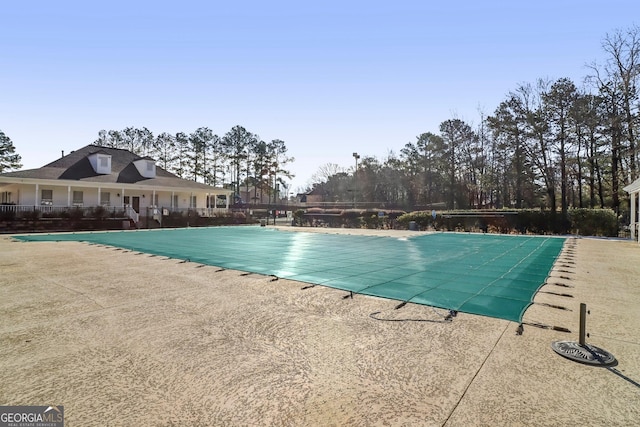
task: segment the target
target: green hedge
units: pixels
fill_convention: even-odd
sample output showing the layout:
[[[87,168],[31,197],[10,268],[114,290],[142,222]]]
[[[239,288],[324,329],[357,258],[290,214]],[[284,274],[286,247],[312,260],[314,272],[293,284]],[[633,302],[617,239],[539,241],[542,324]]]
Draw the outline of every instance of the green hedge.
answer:
[[[226,225],[247,224],[247,218],[245,214],[241,212],[231,212],[210,217],[202,217],[192,210],[185,212],[170,212],[168,216],[163,216],[162,219],[161,227],[165,228],[194,227],[217,226]],[[145,223],[143,219],[142,226],[144,229]]]
[[[433,229],[445,231],[478,231],[498,233],[539,234],[569,234],[613,237],[618,236],[619,223],[613,210],[603,209],[570,209],[566,217],[557,212],[528,209],[524,210],[456,211],[446,211],[438,212],[434,220],[431,211],[418,211],[405,214],[398,218],[398,223],[408,229],[410,222],[415,222],[418,229]]]
[[[605,209],[583,209],[573,209],[569,211],[569,216],[572,226],[571,230],[572,234],[600,236],[614,237],[618,236],[619,228],[619,222],[613,210]]]
[[[292,225],[301,226],[322,226],[336,228],[359,228],[378,229],[393,228],[397,218],[406,212],[402,211],[381,209],[334,209],[310,208],[306,210],[298,210],[293,213],[294,220]]]

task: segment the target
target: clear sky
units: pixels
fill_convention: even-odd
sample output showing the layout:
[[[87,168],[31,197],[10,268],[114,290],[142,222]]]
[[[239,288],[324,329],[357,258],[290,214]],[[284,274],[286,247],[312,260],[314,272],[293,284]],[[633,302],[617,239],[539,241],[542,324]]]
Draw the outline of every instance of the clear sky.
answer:
[[[128,126],[149,128],[153,133],[191,132],[205,125],[221,136],[238,124],[266,140],[283,139],[295,161],[289,168],[296,175],[291,188],[303,187],[322,164],[334,163],[347,168],[354,166],[353,152],[383,158],[425,132],[438,132],[440,122],[457,117],[477,126],[480,109],[489,115],[518,83],[569,77],[579,86],[589,70],[584,65],[605,59],[600,43],[607,33],[640,24],[639,0],[439,1],[242,1],[40,1],[4,1],[0,10],[0,129],[12,139],[25,168],[36,168],[96,140],[99,130],[121,130]]]

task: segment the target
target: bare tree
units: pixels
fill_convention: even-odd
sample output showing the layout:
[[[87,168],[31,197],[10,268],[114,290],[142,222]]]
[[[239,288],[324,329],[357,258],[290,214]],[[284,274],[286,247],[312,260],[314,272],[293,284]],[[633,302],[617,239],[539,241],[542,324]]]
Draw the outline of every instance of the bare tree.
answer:
[[[326,163],[318,168],[318,169],[311,177],[311,184],[319,184],[327,181],[329,177],[347,172],[347,168],[339,166],[338,164],[330,163]]]
[[[611,89],[616,91],[618,95],[614,100],[618,102],[624,125],[624,131],[628,152],[629,181],[635,180],[638,176],[638,149],[636,129],[639,120],[638,110],[640,106],[637,102],[638,98],[638,81],[640,74],[640,27],[634,26],[625,31],[618,30],[606,35],[602,44],[603,49],[610,56],[604,68],[609,81],[612,85]]]

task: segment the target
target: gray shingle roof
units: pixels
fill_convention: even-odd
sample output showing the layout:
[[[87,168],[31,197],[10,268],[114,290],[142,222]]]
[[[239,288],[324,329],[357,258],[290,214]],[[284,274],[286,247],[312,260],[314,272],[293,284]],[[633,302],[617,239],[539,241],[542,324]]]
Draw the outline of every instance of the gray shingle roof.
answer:
[[[31,169],[5,173],[0,176],[12,178],[24,178],[50,180],[56,179],[109,184],[130,184],[143,185],[151,187],[170,187],[182,189],[194,189],[211,190],[215,187],[180,178],[156,165],[156,178],[146,178],[142,177],[133,163],[135,160],[146,159],[152,159],[147,156],[139,156],[127,150],[92,145],[88,145],[37,169]],[[95,153],[107,154],[111,156],[111,174],[97,174],[89,161],[88,156]]]

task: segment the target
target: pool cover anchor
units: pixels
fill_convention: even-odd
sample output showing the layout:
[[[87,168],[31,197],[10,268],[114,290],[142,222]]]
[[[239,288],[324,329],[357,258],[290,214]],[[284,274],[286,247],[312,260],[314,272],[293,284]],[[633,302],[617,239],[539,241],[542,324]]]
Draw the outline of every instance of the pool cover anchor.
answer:
[[[459,311],[453,310],[449,310],[449,312],[444,318],[445,321],[453,321],[453,318],[457,316],[458,312]]]
[[[565,293],[561,293],[549,291],[537,291],[540,293],[564,297],[573,298],[573,295]]]
[[[533,322],[523,322],[519,324],[519,325],[516,331],[516,335],[522,335],[524,331],[524,325],[535,327],[542,329],[552,330],[562,332],[568,333],[572,332],[568,329],[560,326],[554,326]]]
[[[368,316],[371,318],[378,321],[397,322],[419,322],[442,323],[451,323],[451,321],[445,320],[443,316],[438,313],[433,311],[441,317],[443,318],[439,320],[420,318],[392,318],[390,319],[378,317],[382,312],[378,311],[373,312]]]
[[[439,313],[432,307],[431,308],[434,312],[442,317],[444,322],[452,322],[453,318],[457,316],[458,312],[457,310],[449,309],[447,315],[443,316]],[[394,308],[396,310],[400,309],[407,305],[410,301],[403,301]]]
[[[534,304],[556,309],[568,311],[574,311],[566,307],[554,304],[545,303],[541,302],[534,302]]]
[[[547,282],[546,285],[562,287],[567,288],[574,288],[574,286],[568,285],[569,284],[559,283],[551,283]]]

